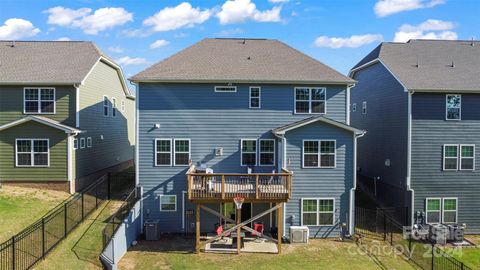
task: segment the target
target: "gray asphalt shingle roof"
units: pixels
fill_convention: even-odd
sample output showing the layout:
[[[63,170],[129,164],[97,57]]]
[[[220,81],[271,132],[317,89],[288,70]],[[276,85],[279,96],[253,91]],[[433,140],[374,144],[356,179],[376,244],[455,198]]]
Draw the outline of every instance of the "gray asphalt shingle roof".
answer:
[[[0,41],[0,83],[63,83],[68,84],[79,83],[83,80],[99,58],[101,56],[105,56],[92,42],[74,41],[16,41],[14,46],[12,46],[12,41]]]
[[[354,81],[322,63],[277,40],[263,39],[223,39],[207,38],[181,51],[174,55],[159,62],[129,79],[133,81],[200,81],[249,82],[253,81],[272,82],[314,82],[337,83],[354,83]]]
[[[461,41],[439,40],[411,40],[406,43],[382,43],[368,55],[357,64],[354,69],[378,58],[384,63],[406,88],[416,90],[443,90],[466,91],[480,90],[480,41]]]

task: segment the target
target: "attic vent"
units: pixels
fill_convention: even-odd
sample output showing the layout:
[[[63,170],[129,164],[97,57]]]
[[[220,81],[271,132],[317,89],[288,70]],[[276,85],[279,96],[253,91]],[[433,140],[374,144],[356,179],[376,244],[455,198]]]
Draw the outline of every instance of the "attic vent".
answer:
[[[237,90],[236,86],[215,86],[215,92],[220,92],[233,93],[237,91]]]

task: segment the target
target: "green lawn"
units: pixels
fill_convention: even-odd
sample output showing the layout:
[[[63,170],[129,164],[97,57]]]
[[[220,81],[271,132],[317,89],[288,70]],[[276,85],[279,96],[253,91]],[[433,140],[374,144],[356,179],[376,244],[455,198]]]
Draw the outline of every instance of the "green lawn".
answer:
[[[111,201],[101,204],[99,208],[86,218],[86,220],[82,223],[68,235],[67,239],[63,241],[47,256],[45,260],[40,262],[34,269],[49,269],[53,270],[64,269],[74,270],[87,269],[103,269],[99,257],[102,250],[102,231],[112,214],[117,210],[121,203],[118,201]]]
[[[65,192],[20,187],[8,186],[4,185],[0,190],[0,243],[6,240],[22,230],[44,215],[51,209],[63,201],[71,195]]]
[[[388,252],[365,252],[376,250],[370,248],[371,244],[360,247],[355,242],[342,242],[332,239],[312,239],[308,245],[284,245],[282,254],[278,255],[272,254],[218,254],[206,253],[192,254],[193,240],[184,240],[180,238],[152,242],[142,241],[139,245],[131,249],[120,262],[119,269],[237,269],[393,269],[415,269],[400,256],[393,254],[390,247],[382,242],[378,242],[379,247]]]
[[[467,235],[466,238],[472,241],[479,246],[474,248],[470,247],[458,249],[455,250],[450,253],[451,254],[459,260],[466,264],[468,266],[473,269],[480,269],[480,240],[480,236],[476,235],[475,236],[471,235]]]

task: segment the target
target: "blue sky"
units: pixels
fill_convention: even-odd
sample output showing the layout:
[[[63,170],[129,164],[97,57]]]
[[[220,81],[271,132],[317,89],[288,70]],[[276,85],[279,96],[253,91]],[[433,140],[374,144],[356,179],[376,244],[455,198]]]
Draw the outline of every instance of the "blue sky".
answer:
[[[206,37],[241,37],[278,39],[292,46],[346,74],[351,67],[382,41],[396,41],[403,42],[411,38],[450,39],[470,39],[479,37],[478,13],[480,9],[480,1],[474,0],[306,0],[235,0],[213,1],[164,1],[156,0],[102,1],[84,0],[76,1],[0,0],[0,39],[33,40],[92,40],[108,55],[121,64],[127,77],[131,76],[152,64]]]

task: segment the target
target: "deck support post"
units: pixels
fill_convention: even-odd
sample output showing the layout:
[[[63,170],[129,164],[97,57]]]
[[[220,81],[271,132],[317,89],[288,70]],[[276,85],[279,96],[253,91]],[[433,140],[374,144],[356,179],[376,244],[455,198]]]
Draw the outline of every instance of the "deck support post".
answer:
[[[277,246],[278,254],[282,253],[281,252],[282,241],[283,231],[283,211],[284,203],[280,203],[280,207],[278,208],[277,209]]]
[[[199,253],[200,251],[200,206],[201,206],[200,204],[196,204],[196,236],[195,249],[196,253]]]
[[[240,254],[241,250],[241,226],[238,226],[237,230],[237,254]],[[240,208],[236,208],[236,224],[239,225],[241,222],[241,210]]]

